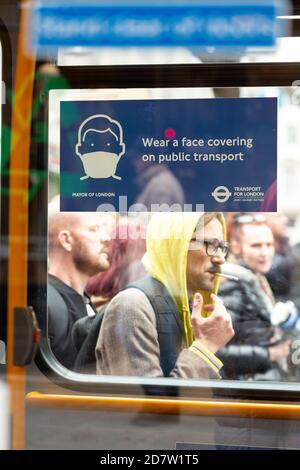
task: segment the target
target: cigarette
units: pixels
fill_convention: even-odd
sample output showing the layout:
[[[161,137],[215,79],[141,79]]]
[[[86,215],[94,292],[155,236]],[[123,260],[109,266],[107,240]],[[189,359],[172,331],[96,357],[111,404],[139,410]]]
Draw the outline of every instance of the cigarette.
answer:
[[[230,280],[239,281],[239,278],[236,276],[231,275],[218,272],[216,272],[217,273],[215,274],[219,276]]]

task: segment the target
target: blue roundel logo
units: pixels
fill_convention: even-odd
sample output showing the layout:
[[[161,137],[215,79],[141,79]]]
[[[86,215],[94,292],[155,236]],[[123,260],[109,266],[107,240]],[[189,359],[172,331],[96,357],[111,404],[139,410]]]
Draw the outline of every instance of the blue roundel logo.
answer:
[[[232,194],[226,186],[217,186],[212,193],[212,195],[215,200],[220,203],[224,203],[228,201],[228,200]]]

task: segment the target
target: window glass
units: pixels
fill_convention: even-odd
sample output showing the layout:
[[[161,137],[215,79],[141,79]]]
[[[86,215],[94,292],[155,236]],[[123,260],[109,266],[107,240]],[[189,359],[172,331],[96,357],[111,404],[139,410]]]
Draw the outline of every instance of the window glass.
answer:
[[[49,93],[49,238],[48,331],[52,350],[57,359],[70,370],[107,376],[165,377],[188,379],[217,379],[221,365],[223,378],[246,382],[298,382],[299,340],[300,322],[297,287],[299,229],[298,184],[300,168],[297,162],[298,108],[298,87],[292,87],[130,89],[84,90],[54,90]],[[205,220],[199,214],[161,213],[151,217],[143,212],[132,211],[128,214],[116,207],[107,212],[76,211],[69,210],[61,212],[68,189],[75,187],[71,169],[64,175],[60,170],[60,156],[64,154],[62,145],[67,138],[61,126],[62,116],[76,137],[73,154],[82,164],[84,170],[76,185],[82,187],[80,180],[98,178],[99,188],[105,187],[102,178],[119,177],[114,154],[120,156],[127,142],[121,124],[106,114],[94,114],[82,122],[80,128],[73,123],[80,105],[98,100],[131,102],[142,100],[183,100],[208,99],[215,103],[215,98],[227,99],[276,98],[278,107],[278,180],[271,183],[260,211],[224,212],[230,246],[228,255],[224,228],[218,214]],[[172,193],[173,200],[188,197],[179,186],[190,175],[183,173],[177,182],[167,164],[159,187],[155,185],[155,178],[161,177],[161,173],[141,174],[139,201]],[[217,306],[221,314],[226,309],[232,321],[235,336],[224,323],[222,338],[217,338],[213,344],[207,339],[201,341],[203,325],[198,326],[195,316],[199,312],[208,317]],[[76,198],[88,198],[90,194],[75,190],[72,195]],[[92,174],[99,166],[109,174]],[[220,280],[218,298],[210,297],[210,292],[215,294]],[[272,213],[276,203],[276,194],[278,198],[278,213]],[[164,299],[158,307],[155,294]],[[151,281],[139,281],[150,273]],[[158,115],[153,127],[160,125]],[[90,163],[93,156],[98,159],[96,163]],[[244,193],[255,188],[243,188]],[[198,291],[203,295],[194,297]]]

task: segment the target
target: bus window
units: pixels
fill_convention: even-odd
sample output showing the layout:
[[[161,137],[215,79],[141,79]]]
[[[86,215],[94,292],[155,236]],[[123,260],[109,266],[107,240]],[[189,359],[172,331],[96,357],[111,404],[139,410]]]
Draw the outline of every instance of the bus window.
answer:
[[[104,50],[68,49],[38,60],[18,48],[16,90],[13,112],[13,140],[8,193],[10,205],[10,229],[8,229],[7,204],[1,206],[1,230],[9,236],[9,296],[4,285],[2,299],[9,298],[9,321],[16,307],[33,306],[43,335],[35,362],[26,368],[15,365],[11,347],[8,351],[8,377],[12,394],[13,444],[17,449],[24,445],[24,401],[26,396],[26,448],[86,447],[174,448],[177,443],[207,442],[268,447],[299,447],[299,377],[298,224],[298,90],[299,64],[294,60],[293,46],[283,39],[283,58],[275,54],[262,55],[255,50],[239,51],[233,56],[188,49],[164,50]],[[222,178],[236,174],[230,163],[245,156],[262,161],[255,176],[267,179],[264,188],[240,185],[229,189]],[[222,206],[166,212],[166,205],[203,202],[204,186],[212,180],[216,183],[210,192],[214,199],[230,198]],[[114,188],[120,186],[137,204],[130,212],[122,200],[113,206]],[[230,207],[231,199],[255,199],[255,208]],[[150,221],[144,209],[159,202],[164,204],[164,211],[153,211]],[[213,338],[204,325],[213,324],[216,309],[221,328],[214,328]],[[205,165],[212,162],[223,168],[204,177]],[[191,157],[200,159],[202,174],[191,170]],[[203,152],[204,139],[213,139],[210,151]],[[7,257],[6,243],[1,240],[1,257]],[[220,135],[227,128],[237,131],[232,135]],[[14,329],[10,321],[10,340],[12,345]],[[90,207],[98,197],[100,208]],[[31,109],[31,120],[22,119]]]
[[[101,330],[106,320],[101,319],[107,308],[108,302],[125,286],[142,278],[148,272],[145,266],[146,236],[148,220],[140,214],[130,214],[129,218],[123,213],[117,215],[97,213],[100,234],[106,232],[111,241],[103,243],[104,258],[110,257],[118,259],[119,265],[114,264],[109,270],[106,262],[87,269],[100,269],[81,289],[81,310],[72,320],[72,325],[65,325],[65,331],[73,331],[64,342],[59,335],[63,332],[63,327],[49,303],[49,288],[53,299],[53,290],[66,289],[60,282],[70,287],[69,268],[64,274],[64,262],[67,267],[65,256],[60,268],[51,268],[55,262],[57,246],[56,218],[71,222],[72,214],[64,213],[59,214],[59,206],[65,203],[69,189],[78,186],[90,176],[82,158],[83,141],[88,133],[94,132],[101,123],[93,109],[94,102],[110,100],[115,101],[155,99],[187,99],[242,98],[276,98],[278,105],[278,135],[280,145],[278,149],[278,171],[280,178],[273,197],[278,196],[280,211],[287,215],[289,222],[282,237],[286,238],[288,232],[293,239],[291,246],[297,243],[296,231],[290,223],[297,224],[298,213],[294,203],[297,199],[297,194],[292,198],[287,196],[286,186],[291,177],[297,178],[297,166],[293,166],[293,177],[290,172],[291,146],[298,131],[295,127],[298,120],[291,118],[298,110],[296,101],[297,87],[274,87],[260,86],[252,87],[242,86],[234,88],[210,87],[153,88],[113,89],[88,89],[64,88],[64,83],[68,82],[68,67],[51,67],[51,72],[61,84],[60,89],[50,90],[46,113],[49,121],[48,137],[49,163],[49,181],[48,258],[50,277],[50,288],[48,284],[48,318],[44,328],[48,333],[47,345],[52,351],[52,358],[71,371],[87,373],[95,375],[98,369],[97,379],[105,381],[111,374],[101,372],[101,365],[97,368],[95,352],[98,340],[102,348],[107,347],[101,338]],[[249,380],[256,380],[258,389],[266,380],[273,384],[275,390],[278,383],[297,382],[298,332],[297,319],[298,311],[289,294],[284,298],[276,293],[271,295],[269,282],[264,277],[269,274],[278,254],[275,249],[274,235],[270,227],[268,234],[273,239],[266,242],[271,248],[263,269],[251,277],[251,265],[241,270],[241,276],[250,276],[250,284],[254,282],[254,290],[260,287],[260,299],[251,307],[257,315],[258,310],[264,310],[261,328],[262,344],[256,343],[249,330],[249,337],[239,336],[237,344],[233,338],[227,347],[221,348],[217,362],[221,359],[224,364],[224,379],[237,381],[237,388],[242,381],[246,385]],[[61,174],[60,158],[66,135],[61,129],[62,118],[67,123],[65,128],[77,134],[74,143],[74,166],[81,160],[80,167],[83,174],[78,176],[78,183],[74,184],[74,176],[71,171]],[[89,114],[96,116],[90,127],[81,120],[82,127],[75,125],[79,108],[83,102],[90,103]],[[251,353],[251,346],[258,356],[252,364],[249,358],[247,368],[237,371],[241,366],[234,353],[244,348],[247,354]],[[88,332],[99,315],[98,330],[92,331],[93,341],[87,348],[81,349]],[[236,265],[245,264],[245,260],[230,251],[230,264],[226,262],[226,269],[233,269],[231,265],[233,258]],[[228,307],[240,336],[243,328],[239,331],[241,320],[229,302]],[[286,322],[290,315],[296,321],[287,331],[278,317],[282,318],[286,311]],[[78,214],[78,224],[89,226],[91,213]],[[220,297],[227,303],[228,282],[222,282],[220,288]],[[147,377],[147,373],[136,372],[120,373],[117,368],[113,375]],[[56,299],[66,316],[69,306],[65,299]],[[87,192],[79,190],[74,192],[73,196],[82,200],[88,196]],[[118,130],[113,132],[119,147],[125,145]],[[239,291],[245,288],[233,285],[233,296],[239,295]],[[192,177],[187,173],[180,176],[180,184]],[[260,210],[267,211],[274,210],[271,203]],[[156,373],[160,384],[165,374]],[[119,230],[123,231],[124,240],[119,240]],[[277,314],[271,315],[272,305],[276,307]],[[272,215],[265,224],[272,227]],[[133,230],[133,239],[128,235],[129,227]],[[248,321],[254,324],[257,319],[255,315]],[[241,305],[250,303],[246,298],[241,300]],[[225,213],[226,223],[230,223],[230,216]],[[112,211],[120,212],[119,207],[112,207]],[[101,138],[105,130],[100,129],[98,133]],[[272,184],[270,184],[270,201],[272,198]],[[117,122],[114,129],[120,129]],[[74,75],[69,75],[74,83]],[[120,255],[121,251],[124,257],[123,262]],[[98,359],[102,355],[98,350]],[[208,378],[199,376],[190,378]],[[51,322],[50,314],[55,320]],[[297,184],[293,186],[297,192]],[[239,362],[247,361],[247,357]],[[58,305],[54,300],[52,305]]]

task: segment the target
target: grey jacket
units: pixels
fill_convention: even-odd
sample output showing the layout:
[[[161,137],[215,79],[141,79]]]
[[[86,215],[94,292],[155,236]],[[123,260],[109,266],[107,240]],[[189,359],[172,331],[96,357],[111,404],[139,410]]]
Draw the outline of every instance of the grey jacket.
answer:
[[[97,373],[101,375],[152,377],[164,377],[160,364],[160,355],[155,313],[146,295],[136,288],[129,288],[119,293],[112,300],[106,310],[97,343],[96,350]],[[220,378],[218,371],[222,365],[214,355],[207,351],[198,355],[186,346],[183,336],[182,341],[178,348],[178,356],[174,369],[170,372],[170,377],[177,378],[208,379],[216,379]]]

